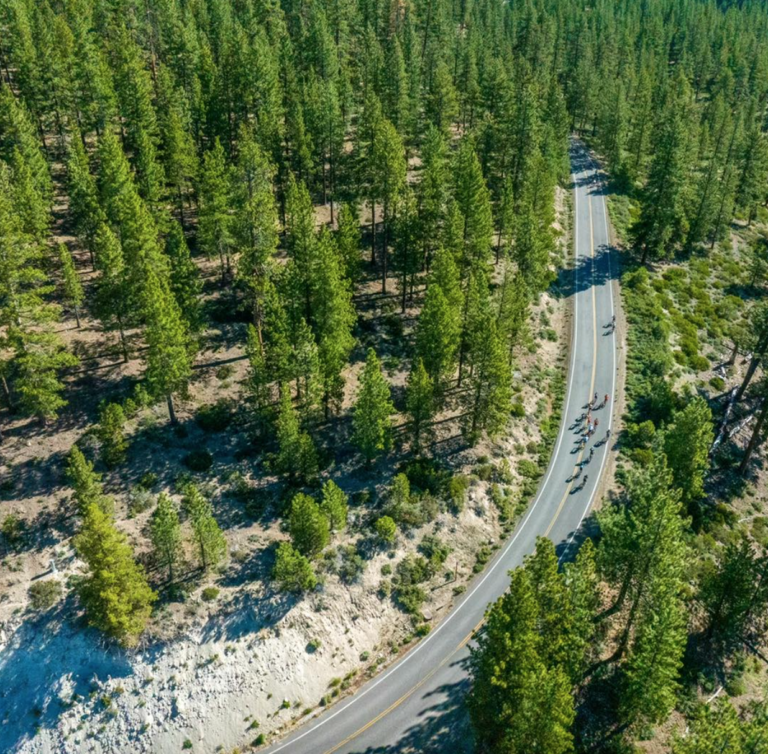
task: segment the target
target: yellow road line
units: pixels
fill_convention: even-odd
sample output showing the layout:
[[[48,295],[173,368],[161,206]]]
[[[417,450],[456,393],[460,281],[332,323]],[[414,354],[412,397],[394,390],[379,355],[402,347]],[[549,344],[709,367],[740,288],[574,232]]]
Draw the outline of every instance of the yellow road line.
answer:
[[[338,750],[358,737],[392,712],[424,685],[466,645],[483,625],[485,621],[484,616],[468,635],[459,643],[457,647],[422,679],[386,709],[373,718],[359,729],[330,749],[326,750],[323,754],[335,754]],[[593,320],[593,358],[590,396],[590,400],[593,394],[596,375],[597,342],[596,331],[596,305],[595,288],[593,283],[592,288]],[[589,219],[590,225],[590,254],[593,261],[592,268],[592,277],[594,282],[594,245],[591,196],[588,192]],[[561,513],[573,483],[572,480],[566,488],[566,492],[545,534],[547,537]],[[584,455],[583,449],[579,456],[579,462]]]
[[[591,287],[592,292],[593,336],[593,357],[591,383],[589,395],[590,401],[593,395],[596,377],[597,340],[596,331],[597,333],[596,317],[596,298],[594,282],[594,245],[592,213],[591,193],[588,193],[589,220],[590,230],[590,254],[592,261],[592,267],[591,272],[593,285]],[[568,484],[562,499],[559,504],[553,518],[544,534],[545,537],[549,535],[559,517],[571,491],[573,486],[573,479]],[[583,458],[586,446],[579,454],[574,466],[577,466]]]

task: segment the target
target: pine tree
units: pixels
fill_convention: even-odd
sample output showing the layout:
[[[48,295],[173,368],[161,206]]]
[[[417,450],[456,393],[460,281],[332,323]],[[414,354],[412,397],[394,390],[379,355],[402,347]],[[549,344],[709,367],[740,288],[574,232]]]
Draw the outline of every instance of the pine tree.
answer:
[[[185,393],[190,378],[193,355],[191,351],[187,325],[182,318],[178,305],[168,289],[162,284],[153,271],[149,270],[146,277],[145,300],[147,326],[145,336],[147,344],[146,363],[146,378],[151,391],[154,395],[166,398],[171,424],[177,424],[173,398],[174,393]]]
[[[465,436],[471,444],[476,443],[484,430],[491,439],[503,432],[510,415],[512,395],[511,374],[507,357],[493,320],[486,320],[485,326],[479,329],[486,334],[480,340],[472,355],[473,371],[470,377],[469,388],[461,399],[466,412],[462,428]]]
[[[458,313],[446,298],[441,288],[436,282],[432,282],[428,287],[423,308],[419,316],[416,337],[416,354],[423,364],[438,393],[444,390],[446,382],[453,373],[459,348],[460,332]]]
[[[381,198],[383,214],[382,269],[382,293],[387,294],[386,286],[388,270],[388,244],[391,237],[393,216],[396,210],[398,200],[405,186],[406,174],[405,152],[402,140],[391,122],[384,118],[377,125],[375,134],[376,176],[377,195]]]
[[[313,590],[318,583],[311,562],[288,542],[280,542],[276,554],[275,564],[272,574],[273,579],[281,590],[297,593]]]
[[[254,406],[260,433],[267,419],[272,396],[272,390],[271,385],[273,380],[268,367],[265,351],[258,338],[258,333],[253,325],[249,323],[247,336],[246,353],[249,364],[249,372],[247,382],[247,387]]]
[[[465,137],[460,144],[452,166],[454,195],[457,207],[463,217],[461,262],[463,271],[470,267],[481,268],[489,262],[493,230],[492,213],[490,197],[474,147],[470,139]]]
[[[681,516],[680,492],[671,487],[672,479],[664,454],[656,447],[653,464],[629,477],[627,484],[627,504],[608,509],[598,515],[602,536],[599,554],[600,568],[605,578],[618,592],[611,614],[621,610],[621,631],[612,660],[620,659],[629,646],[629,654],[636,656],[628,665],[626,691],[621,701],[627,721],[656,720],[671,698],[685,643],[685,630],[680,625],[680,607],[682,603],[683,575],[686,569],[687,549],[683,538],[684,522]],[[654,646],[663,647],[667,658],[656,676],[648,665],[654,661]]]
[[[230,174],[221,144],[217,138],[212,148],[203,155],[198,191],[199,199],[199,245],[210,258],[219,257],[222,283],[231,270],[231,257],[234,243],[233,232],[234,219],[231,213]]]
[[[477,742],[487,750],[522,754],[535,751],[564,754],[573,750],[573,739],[570,728],[575,716],[568,674],[560,666],[548,667],[542,657],[548,649],[537,632],[539,611],[533,586],[526,569],[512,571],[510,589],[488,611],[483,633],[479,636],[476,648],[471,649],[470,668],[472,686],[467,702]]]
[[[623,685],[621,693],[620,715],[625,722],[659,723],[665,720],[674,707],[677,698],[678,680],[687,638],[685,613],[679,594],[679,588],[670,585],[666,579],[657,578],[652,581],[647,592],[648,602],[654,608],[646,612],[638,625],[636,635],[624,668]]]
[[[200,296],[202,289],[199,270],[191,258],[190,253],[182,227],[179,223],[171,222],[170,228],[165,240],[165,254],[170,263],[169,280],[170,288],[183,318],[192,332],[198,332],[203,326]]]
[[[237,269],[238,278],[246,289],[253,314],[253,321],[259,331],[263,326],[263,305],[265,284],[271,260],[276,250],[278,239],[278,220],[272,186],[273,168],[251,132],[245,128],[240,132],[239,146],[240,150],[238,164],[234,174],[233,202],[235,207],[234,234],[236,244],[241,253]]]
[[[354,408],[353,425],[353,441],[362,453],[368,465],[378,455],[389,450],[392,442],[391,436],[392,426],[390,417],[395,410],[390,397],[390,388],[381,370],[381,366],[374,350],[369,347],[365,367],[360,380],[360,386]]]
[[[332,531],[337,532],[342,531],[346,528],[347,518],[348,497],[332,480],[328,480],[323,486],[322,491],[322,498],[320,504],[320,508],[327,518]]]
[[[338,250],[330,233],[324,228],[319,235],[317,246],[317,262],[313,284],[315,302],[313,308],[313,324],[318,346],[323,385],[323,400],[327,419],[332,408],[339,410],[343,399],[344,381],[342,373],[356,340],[352,333],[357,317],[352,300],[352,292],[340,269]]]
[[[94,312],[106,329],[117,329],[119,333],[120,343],[124,361],[128,362],[129,356],[126,338],[124,330],[129,317],[128,284],[122,248],[118,239],[106,224],[102,224],[97,231],[94,240],[94,247],[96,255],[96,267],[100,274],[97,280],[94,302]]]
[[[310,483],[317,474],[318,467],[317,454],[311,438],[307,433],[300,430],[298,417],[292,403],[290,388],[285,383],[281,386],[279,407],[276,422],[276,437],[278,445],[278,452],[276,458],[276,467],[282,473],[286,474],[290,480],[297,479],[304,483]]]
[[[112,517],[114,510],[114,503],[104,492],[101,482],[101,475],[93,470],[93,464],[86,459],[80,449],[75,444],[68,453],[67,478],[74,491],[74,498],[77,504],[79,514],[84,515],[90,505],[96,505],[108,516]]]
[[[69,205],[68,209],[80,240],[90,253],[92,264],[95,268],[96,242],[96,236],[102,224],[106,221],[106,217],[101,207],[96,182],[90,171],[88,156],[79,137],[75,135],[70,141],[69,156],[67,163],[67,180],[69,199]]]
[[[640,250],[643,264],[648,258],[657,259],[668,253],[670,245],[680,241],[683,233],[684,207],[689,180],[688,175],[687,154],[688,150],[687,127],[684,115],[688,95],[687,86],[677,81],[674,86],[675,90],[668,93],[662,117],[658,124],[654,138],[655,150],[647,184],[644,190],[640,216],[632,231],[635,246]]]
[[[88,566],[88,574],[79,582],[78,592],[90,624],[118,640],[123,646],[132,647],[136,645],[148,622],[156,595],[148,585],[142,568],[136,563],[125,535],[117,529],[107,514],[95,503],[89,503],[83,512],[83,521],[79,532],[74,541],[77,554]]]
[[[194,541],[200,553],[200,561],[204,570],[214,569],[219,565],[226,555],[226,540],[213,515],[212,507],[208,499],[193,484],[188,484],[185,489],[182,504],[190,520]]]
[[[127,452],[127,443],[124,433],[124,426],[126,418],[122,406],[118,403],[109,402],[101,406],[99,423],[98,436],[101,443],[101,459],[108,468],[112,468],[122,463],[125,459]]]
[[[293,545],[301,554],[311,558],[317,556],[327,545],[330,539],[330,532],[328,519],[314,499],[304,493],[299,493],[292,499],[289,522],[289,529]]]
[[[417,454],[421,453],[422,437],[435,413],[434,396],[434,386],[421,358],[417,362],[413,365],[409,376],[406,395],[406,409],[411,419],[410,430],[412,441],[412,450]]]
[[[340,208],[338,215],[338,227],[335,237],[336,245],[343,273],[343,277],[353,284],[359,279],[361,262],[361,235],[357,207],[350,203],[343,203]]]
[[[156,507],[150,519],[150,535],[157,564],[162,568],[167,569],[169,582],[173,584],[175,569],[181,556],[181,530],[179,518],[174,502],[167,493],[161,493],[158,498]]]
[[[750,626],[748,621],[755,602],[755,585],[758,581],[757,576],[757,564],[750,544],[745,538],[737,543],[728,543],[717,563],[704,572],[700,587],[700,597],[707,615],[707,636],[721,652],[728,654],[740,648],[748,636]]]
[[[681,498],[684,504],[690,508],[704,495],[704,479],[709,467],[709,451],[714,438],[712,426],[712,414],[705,400],[697,396],[691,400],[686,407],[675,414],[673,423],[664,433],[664,449],[673,478],[673,483],[682,493]]]
[[[424,143],[421,150],[422,166],[421,179],[417,188],[422,254],[428,268],[440,236],[445,217],[448,188],[448,152],[445,138],[439,129],[431,125],[424,138]]]
[[[77,327],[80,328],[80,319],[79,310],[84,300],[84,292],[71,254],[65,244],[60,243],[58,247],[59,257],[62,268],[62,279],[65,297],[69,301],[73,308],[76,320]]]

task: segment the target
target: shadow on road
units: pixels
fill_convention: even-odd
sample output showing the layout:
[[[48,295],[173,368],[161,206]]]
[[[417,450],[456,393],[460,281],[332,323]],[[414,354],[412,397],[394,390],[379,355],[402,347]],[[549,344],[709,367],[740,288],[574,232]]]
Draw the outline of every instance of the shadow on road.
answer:
[[[457,682],[443,685],[423,695],[421,699],[427,703],[419,714],[418,720],[402,734],[395,743],[383,746],[350,749],[350,754],[437,754],[449,751],[453,754],[470,754],[475,749],[469,719],[464,703],[464,699],[469,690],[469,679],[465,678]],[[467,658],[453,663],[466,669]]]

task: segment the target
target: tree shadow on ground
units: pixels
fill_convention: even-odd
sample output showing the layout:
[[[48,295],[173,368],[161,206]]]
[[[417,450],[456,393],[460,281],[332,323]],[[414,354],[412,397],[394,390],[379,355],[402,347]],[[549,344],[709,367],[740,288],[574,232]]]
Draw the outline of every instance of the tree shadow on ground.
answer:
[[[350,754],[437,754],[449,751],[453,754],[471,754],[474,750],[474,742],[468,715],[464,701],[470,687],[468,676],[463,679],[449,684],[445,684],[422,695],[421,700],[430,700],[431,704],[423,708],[414,724],[405,730],[398,740],[390,744],[349,749]],[[464,659],[453,664],[463,666],[467,661]]]
[[[108,645],[98,634],[66,619],[75,610],[73,596],[41,615],[28,619],[9,637],[0,655],[0,751],[17,751],[41,730],[55,728],[62,714],[67,712],[75,695],[85,700],[108,679],[124,678],[134,674],[127,652]],[[103,705],[99,712],[107,712]],[[95,697],[94,706],[100,702]]]

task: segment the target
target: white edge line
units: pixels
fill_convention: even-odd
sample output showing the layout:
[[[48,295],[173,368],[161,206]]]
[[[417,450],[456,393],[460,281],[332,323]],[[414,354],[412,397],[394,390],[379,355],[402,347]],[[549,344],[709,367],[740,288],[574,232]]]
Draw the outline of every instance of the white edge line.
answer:
[[[573,531],[558,562],[560,564],[570,549],[576,535],[579,531],[583,522],[591,508],[599,487],[605,464],[610,451],[607,446],[603,456],[600,468],[595,486],[576,527]],[[608,264],[609,270],[609,278],[608,285],[610,297],[610,309],[612,317],[615,312],[613,290],[613,283],[610,277],[612,270],[611,260],[612,254],[607,222],[607,202],[603,193],[602,201],[606,241],[609,248]],[[608,418],[608,430],[612,428],[613,409],[615,405],[616,363],[616,342],[614,329],[614,336],[612,340],[612,372],[611,395],[614,402]],[[587,153],[593,165],[597,171],[597,162]],[[605,184],[601,180],[601,185]]]
[[[410,651],[405,654],[403,658],[368,686],[352,696],[347,703],[341,706],[330,715],[320,718],[316,724],[309,727],[299,735],[283,743],[276,748],[267,750],[272,754],[276,754],[314,732],[348,709],[396,671],[400,669],[425,646],[456,616],[504,559],[508,552],[525,528],[542,497],[551,476],[563,439],[568,431],[566,426],[572,391],[578,327],[578,292],[574,294],[573,338],[571,349],[571,361],[569,369],[570,380],[557,444],[551,457],[547,473],[536,497],[514,536],[499,553],[494,561],[466,596],[425,639]],[[575,183],[576,177],[572,171],[571,175],[574,182],[574,259],[576,258],[577,238],[576,230],[578,194]],[[574,276],[577,276],[577,264],[574,268]]]

